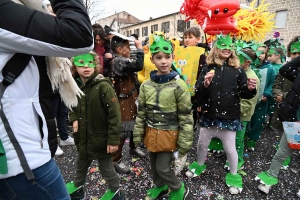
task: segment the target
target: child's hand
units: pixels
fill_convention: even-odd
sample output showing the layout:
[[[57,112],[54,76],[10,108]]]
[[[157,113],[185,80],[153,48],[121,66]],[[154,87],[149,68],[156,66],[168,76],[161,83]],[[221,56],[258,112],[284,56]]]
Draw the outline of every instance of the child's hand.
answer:
[[[248,89],[251,91],[256,88],[256,84],[257,80],[254,78],[248,78],[247,81]]]
[[[78,131],[78,120],[75,120],[73,123],[73,133],[79,132]]]
[[[207,88],[210,84],[215,74],[214,71],[211,71],[207,73],[204,78],[204,87]]]
[[[261,97],[261,101],[266,102],[267,101],[267,97],[263,96]]]
[[[118,146],[108,145],[107,146],[107,153],[113,153],[117,151],[118,150]]]
[[[276,98],[277,103],[282,103],[283,99],[283,98],[282,94],[279,94]]]
[[[112,54],[110,53],[106,53],[105,56],[105,58],[112,58]]]
[[[142,48],[142,44],[139,40],[135,40],[134,42],[137,49],[142,49],[143,47]]]

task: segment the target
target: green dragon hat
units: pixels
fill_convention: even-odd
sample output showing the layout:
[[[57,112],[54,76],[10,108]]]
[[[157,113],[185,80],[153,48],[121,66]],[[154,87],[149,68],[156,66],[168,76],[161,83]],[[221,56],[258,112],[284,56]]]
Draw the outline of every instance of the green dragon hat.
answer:
[[[234,43],[234,47],[236,51],[237,55],[239,58],[241,64],[243,64],[245,61],[246,58],[248,60],[252,62],[250,63],[254,63],[256,61],[254,60],[250,57],[245,49],[253,49],[252,46],[253,43],[247,43],[246,41],[240,40],[236,40]],[[255,52],[254,50],[251,52]],[[254,48],[256,48],[255,46]]]
[[[169,40],[165,40],[163,36],[162,35],[156,36],[158,35],[153,35],[153,42],[150,47],[150,51],[152,54],[157,53],[161,51],[164,53],[168,54],[172,54],[173,50],[173,48],[171,42]]]
[[[222,35],[218,35],[217,38],[218,38],[216,43],[216,47],[219,49],[223,50],[226,49],[233,50],[233,47],[232,40],[229,34],[225,37]]]
[[[291,53],[300,53],[300,37],[299,37],[297,42],[294,42],[291,46]]]

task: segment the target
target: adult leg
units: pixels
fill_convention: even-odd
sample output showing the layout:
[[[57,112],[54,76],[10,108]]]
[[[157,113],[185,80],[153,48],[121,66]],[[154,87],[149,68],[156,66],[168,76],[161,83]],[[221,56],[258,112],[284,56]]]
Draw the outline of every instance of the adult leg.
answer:
[[[59,132],[60,139],[63,141],[67,140],[69,138],[68,131],[68,126],[67,122],[68,116],[68,109],[64,103],[61,99],[62,98],[59,98],[58,105],[57,113],[56,115],[57,125]]]
[[[0,199],[12,199],[16,200],[31,199],[35,199],[52,200],[56,199],[63,200],[69,200],[70,197],[66,189],[65,184],[60,171],[56,164],[54,160],[51,160],[40,167],[36,169],[32,170],[35,177],[35,181],[28,181],[24,173],[20,174],[16,176],[4,179],[0,179]]]
[[[279,148],[276,153],[272,160],[271,165],[268,171],[267,170],[268,175],[272,176],[277,178],[281,167],[283,163],[294,151],[293,149],[289,148],[287,141],[287,139],[285,133],[283,133],[281,139],[279,146]]]

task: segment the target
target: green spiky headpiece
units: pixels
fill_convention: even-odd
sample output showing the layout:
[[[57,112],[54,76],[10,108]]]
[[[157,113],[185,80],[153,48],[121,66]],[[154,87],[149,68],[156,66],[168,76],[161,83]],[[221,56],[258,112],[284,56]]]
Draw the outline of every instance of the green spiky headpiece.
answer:
[[[300,38],[298,38],[298,41],[293,43],[292,42],[291,49],[291,53],[300,53]]]
[[[285,52],[286,54],[286,50],[284,46],[282,45],[283,46],[273,47],[274,46],[270,47],[268,54],[269,55],[276,54],[274,55],[279,55],[281,60],[281,62],[285,62],[285,55],[283,55],[276,51],[276,48],[281,48],[284,54]]]
[[[154,39],[153,37],[153,42],[150,47],[150,50],[151,54],[157,53],[161,51],[166,54],[172,54],[173,50],[173,48],[171,42],[169,40],[165,40],[163,36],[159,35],[160,36],[153,35]]]
[[[236,40],[233,45],[234,45],[234,49],[236,50],[237,55],[239,58],[241,64],[243,64],[245,61],[246,58],[248,60],[252,62],[250,63],[255,63],[256,60],[253,60],[248,54],[244,52],[244,49],[251,48],[249,49],[253,49],[252,47],[253,43],[248,43],[242,40]],[[258,47],[253,47],[256,48]],[[254,52],[253,50],[252,52]]]
[[[222,35],[217,35],[217,39],[216,46],[217,48],[222,50],[227,49],[231,50],[233,49],[233,45],[232,40],[229,34],[225,37]]]

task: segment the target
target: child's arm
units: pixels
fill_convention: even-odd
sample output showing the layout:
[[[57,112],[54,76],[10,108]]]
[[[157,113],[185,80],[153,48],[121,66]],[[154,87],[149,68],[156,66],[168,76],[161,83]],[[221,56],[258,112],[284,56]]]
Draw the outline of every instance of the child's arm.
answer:
[[[175,94],[177,102],[177,107],[179,123],[179,133],[177,142],[179,153],[180,156],[184,156],[190,149],[192,145],[194,132],[193,131],[193,119],[191,111],[191,99],[189,91],[186,84],[181,80],[177,81],[180,85],[181,86],[176,89]]]
[[[300,56],[299,56],[288,62],[280,68],[279,73],[284,77],[288,79],[289,81],[294,82],[294,81],[297,76],[299,72],[300,64]]]
[[[113,88],[109,83],[105,82],[106,83],[102,83],[100,98],[102,99],[104,106],[105,104],[104,108],[106,109],[108,125],[108,136],[107,145],[111,145],[116,146],[114,145],[119,145],[120,141],[121,121],[121,113],[119,104],[118,99]]]
[[[137,57],[135,61],[136,62],[127,62],[125,66],[123,67],[122,71],[125,72],[137,72],[142,70],[143,69],[144,61],[144,53],[142,49],[137,49],[137,55],[136,55]]]
[[[282,99],[283,91],[282,93],[283,87],[283,79],[282,75],[281,75],[278,73],[275,78],[275,80],[272,88],[273,96],[273,97],[276,102],[279,102],[278,103],[282,102]],[[280,102],[277,100],[279,100],[280,97],[281,99],[281,100]]]
[[[138,101],[136,122],[134,128],[133,135],[134,139],[133,139],[135,144],[141,143],[145,132],[146,114],[146,105],[144,89],[144,85],[142,84],[140,87],[140,92],[138,97]]]

